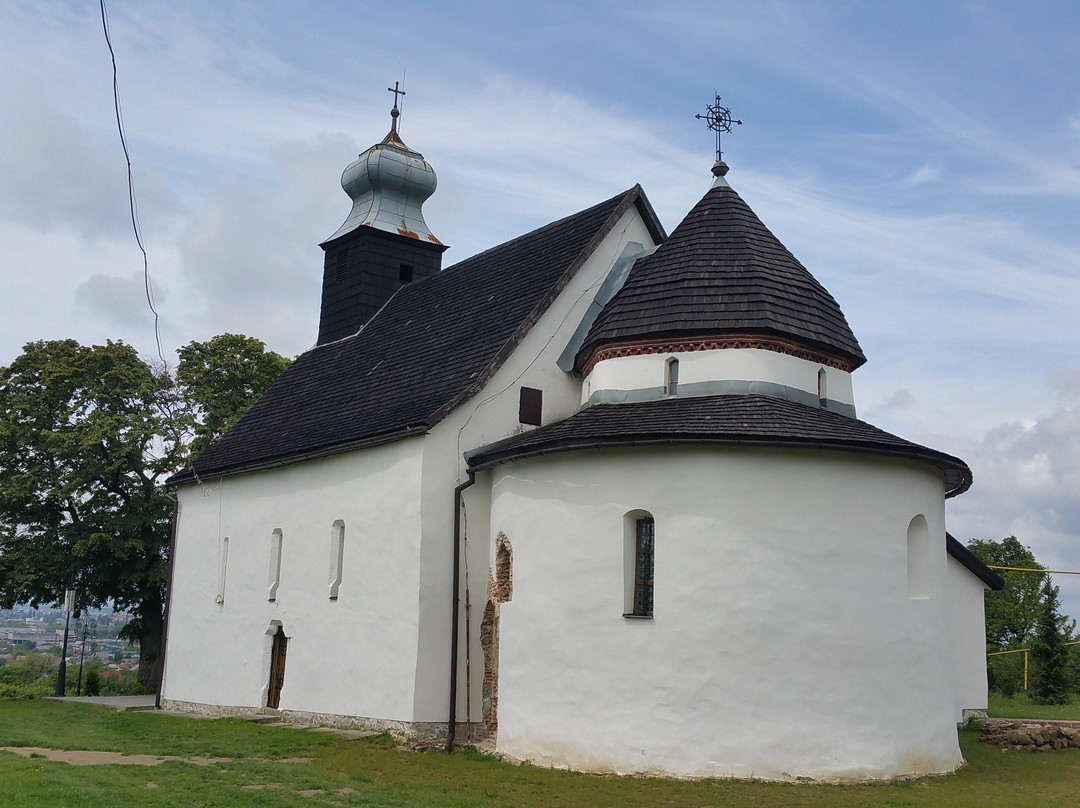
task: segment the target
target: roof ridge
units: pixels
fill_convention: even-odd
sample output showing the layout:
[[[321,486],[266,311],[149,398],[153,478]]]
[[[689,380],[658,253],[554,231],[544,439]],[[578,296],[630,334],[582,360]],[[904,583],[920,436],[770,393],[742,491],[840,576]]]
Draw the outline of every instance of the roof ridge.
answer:
[[[619,199],[619,203],[594,232],[592,237],[581,249],[546,295],[541,298],[498,352],[469,385],[430,416],[432,423],[436,423],[473,395],[479,392],[505,362],[566,286],[611,231],[616,223],[639,198],[644,198],[644,191],[638,183],[631,189],[571,216],[559,220],[547,226],[553,228],[572,218],[584,216]]]

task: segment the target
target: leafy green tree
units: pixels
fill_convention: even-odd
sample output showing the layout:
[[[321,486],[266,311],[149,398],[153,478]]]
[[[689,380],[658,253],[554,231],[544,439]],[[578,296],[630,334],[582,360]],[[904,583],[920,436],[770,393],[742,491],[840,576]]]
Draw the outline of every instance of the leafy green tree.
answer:
[[[1049,575],[1045,575],[1042,583],[1040,611],[1031,649],[1034,674],[1033,698],[1040,704],[1065,704],[1069,698],[1069,684],[1068,657],[1065,645],[1070,628],[1059,612],[1060,603],[1058,587],[1053,586]]]
[[[77,591],[76,612],[111,601],[116,608],[133,614],[120,637],[140,644],[139,682],[145,688],[156,689],[161,677],[163,622],[172,504],[161,483],[232,425],[290,363],[257,340],[228,333],[205,342],[193,342],[181,350],[176,384],[164,369],[151,367],[122,342],[84,348],[73,340],[31,342],[10,366],[0,369],[0,608],[19,602],[60,605],[66,588]]]
[[[1024,647],[1033,638],[1041,609],[1042,576],[1036,573],[998,570],[1006,585],[1002,591],[989,591],[985,593],[986,638],[988,650],[993,651]],[[1028,569],[1045,569],[1036,560],[1030,549],[1012,535],[1000,541],[986,540],[972,540],[967,547],[987,565]]]
[[[191,407],[195,426],[190,448],[191,458],[198,456],[234,424],[265,392],[289,365],[292,361],[268,350],[260,340],[242,335],[222,334],[204,342],[193,341],[179,350],[179,364],[176,375],[183,400]]]
[[[10,366],[0,369],[0,606],[9,607],[18,602],[61,604],[67,587],[77,591],[76,611],[110,602],[135,615],[130,628],[140,642],[140,679],[149,686],[160,681],[161,642],[172,506],[161,485],[162,478],[180,465],[187,451],[183,439],[186,433],[170,379],[141,361],[134,349],[119,342],[85,348],[73,340],[31,342]]]

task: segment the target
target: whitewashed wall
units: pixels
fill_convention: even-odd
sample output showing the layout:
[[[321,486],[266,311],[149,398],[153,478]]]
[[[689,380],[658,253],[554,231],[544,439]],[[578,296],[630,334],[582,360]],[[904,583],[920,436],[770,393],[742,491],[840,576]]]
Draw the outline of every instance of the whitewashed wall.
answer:
[[[660,771],[697,776],[851,779],[954,770],[961,762],[955,731],[945,549],[932,544],[926,599],[908,598],[906,529],[915,514],[924,514],[931,535],[944,535],[941,472],[918,464],[826,452],[689,448],[572,453],[496,467],[492,472],[492,532],[504,531],[514,546],[514,597],[501,608],[498,750],[539,764],[622,772]],[[656,535],[654,620],[623,618],[623,515],[636,508],[654,514]]]
[[[958,561],[949,555],[948,565],[955,699],[955,720],[961,723],[964,719],[963,710],[987,710],[987,696],[984,593],[987,587]]]
[[[522,386],[543,390],[543,424],[563,419],[579,410],[580,380],[558,369],[557,362],[605,277],[629,241],[654,246],[636,207],[631,207],[596,249],[484,388],[433,429],[425,441],[423,477],[423,541],[421,558],[420,634],[417,658],[415,721],[446,722],[448,715],[452,584],[453,488],[467,479],[463,452],[531,428],[518,423],[519,390]],[[491,562],[487,525],[489,498],[483,485],[465,491],[467,510],[465,537],[471,609],[467,618],[465,606],[465,564],[462,569],[457,720],[479,721],[483,665],[480,659],[479,626],[486,599],[488,569]],[[471,683],[466,674],[466,651],[472,652]]]
[[[260,707],[267,701],[271,623],[280,621],[289,640],[281,709],[404,721],[412,720],[416,657],[422,437],[385,446],[271,470],[181,487],[180,514],[163,695],[166,699],[229,707]],[[328,598],[332,524],[340,518],[346,526],[342,581],[337,600]],[[271,535],[276,527],[282,530],[281,579],[274,603],[268,600]],[[224,599],[218,604],[221,541],[229,537]]]
[[[679,358],[679,385],[683,390],[692,389],[693,385],[721,380],[770,383],[797,389],[815,398],[818,393],[818,371],[824,369],[826,373],[828,399],[854,407],[851,373],[796,357],[762,349],[729,349],[653,354],[611,358],[597,363],[582,385],[582,403],[598,398],[610,399],[619,391],[637,391],[661,388],[665,385],[666,363],[670,356]]]

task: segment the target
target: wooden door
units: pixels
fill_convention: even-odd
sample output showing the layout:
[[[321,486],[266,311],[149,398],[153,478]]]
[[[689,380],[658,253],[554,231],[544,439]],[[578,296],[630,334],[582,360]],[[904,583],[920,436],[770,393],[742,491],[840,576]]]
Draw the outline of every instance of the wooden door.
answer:
[[[284,678],[288,639],[284,633],[283,627],[279,627],[277,633],[274,634],[271,652],[270,677],[269,690],[267,700],[267,707],[278,709]]]

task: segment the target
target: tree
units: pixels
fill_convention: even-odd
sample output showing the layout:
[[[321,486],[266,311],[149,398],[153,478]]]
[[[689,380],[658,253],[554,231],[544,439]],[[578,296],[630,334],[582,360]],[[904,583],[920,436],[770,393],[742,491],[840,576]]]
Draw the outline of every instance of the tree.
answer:
[[[0,605],[10,608],[17,602],[60,604],[67,587],[77,591],[77,612],[112,601],[117,608],[134,613],[132,629],[140,643],[140,679],[150,687],[159,681],[171,505],[160,483],[164,475],[176,469],[185,455],[184,424],[175,419],[175,395],[169,378],[141,361],[133,348],[118,342],[85,348],[73,340],[31,342],[10,366],[0,369]]]
[[[1006,583],[1003,590],[985,592],[986,640],[989,652],[1024,647],[1033,637],[1040,613],[1042,576],[1030,572],[998,571]],[[1000,541],[986,540],[972,540],[967,546],[980,560],[989,565],[1028,569],[1045,569],[1036,560],[1030,549],[1022,545],[1016,537],[1010,536]]]
[[[1035,701],[1045,704],[1062,704],[1067,702],[1069,697],[1069,686],[1068,657],[1065,645],[1070,627],[1065,625],[1067,618],[1063,618],[1059,613],[1058,587],[1053,586],[1049,575],[1045,575],[1042,584],[1039,616],[1031,648],[1032,660],[1034,664],[1034,681],[1033,694]]]
[[[196,457],[230,428],[263,394],[290,364],[290,360],[266,349],[259,339],[226,333],[204,342],[193,341],[178,351],[180,362],[176,373],[182,398],[192,410],[195,432],[190,447],[191,458]]]
[[[73,340],[31,342],[9,367],[0,368],[0,608],[20,602],[60,604],[68,587],[77,591],[76,613],[111,602],[134,617],[122,631],[122,638],[140,642],[139,681],[154,690],[161,680],[163,622],[172,504],[162,482],[237,420],[289,363],[267,350],[259,340],[226,334],[203,343],[193,342],[180,351],[179,384],[174,383],[164,368],[153,368],[122,342],[84,348]]]

